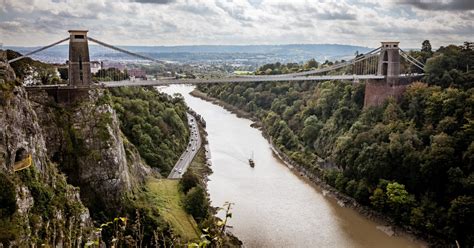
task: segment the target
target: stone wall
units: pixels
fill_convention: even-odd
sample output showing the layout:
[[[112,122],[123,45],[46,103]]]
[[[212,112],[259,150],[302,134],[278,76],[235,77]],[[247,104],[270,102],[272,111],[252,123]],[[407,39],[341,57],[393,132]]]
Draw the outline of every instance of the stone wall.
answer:
[[[364,108],[374,106],[378,106],[384,103],[388,98],[392,97],[399,101],[406,89],[407,84],[391,85],[380,80],[368,80],[365,86],[365,91]]]

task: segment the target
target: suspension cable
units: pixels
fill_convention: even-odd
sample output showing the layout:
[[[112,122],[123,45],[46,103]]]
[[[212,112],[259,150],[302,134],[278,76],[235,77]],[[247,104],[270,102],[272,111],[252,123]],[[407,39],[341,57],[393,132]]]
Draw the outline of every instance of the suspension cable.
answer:
[[[420,65],[416,61],[412,61],[415,59],[413,58],[412,57],[407,55],[407,54],[403,52],[401,53],[402,57],[403,57],[409,62],[417,67],[423,71],[424,71],[424,65],[422,64]]]
[[[420,66],[422,67],[426,66],[424,64],[412,56],[407,53],[401,49],[400,50],[401,52],[411,59]]]
[[[324,68],[313,70],[302,72],[293,73],[276,75],[265,75],[265,77],[285,77],[292,76],[290,77],[302,76],[321,73],[330,71],[342,68],[348,66],[352,64],[353,65],[356,63],[376,55],[376,54],[373,53],[378,52],[378,50],[382,48],[380,47],[377,48],[372,50],[358,57],[345,62]],[[263,76],[258,75],[260,76],[242,76],[245,77],[254,77],[258,78]]]
[[[93,38],[89,37],[87,39],[98,44],[109,48],[123,53],[143,59],[151,61],[158,63],[164,63],[163,61],[157,60],[153,58],[146,56],[142,55],[119,48],[109,44],[105,43]]]
[[[12,63],[16,61],[20,60],[24,58],[37,53],[41,51],[45,50],[61,43],[66,41],[70,39],[70,37],[63,39],[59,41],[46,46],[30,52],[25,54],[25,55],[18,57],[8,61],[8,63]]]

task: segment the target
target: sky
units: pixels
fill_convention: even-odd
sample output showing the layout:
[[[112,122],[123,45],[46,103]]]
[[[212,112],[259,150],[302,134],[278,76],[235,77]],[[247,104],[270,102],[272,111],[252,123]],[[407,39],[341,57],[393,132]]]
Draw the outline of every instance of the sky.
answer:
[[[38,46],[50,44],[68,36],[67,29],[89,29],[89,36],[114,45],[167,45],[231,45],[264,44],[345,44],[378,47],[381,41],[401,41],[400,47],[413,48],[421,47],[422,40],[428,39],[434,47],[450,44],[461,44],[465,41],[474,41],[474,0],[283,0],[0,0],[0,43],[11,46]]]

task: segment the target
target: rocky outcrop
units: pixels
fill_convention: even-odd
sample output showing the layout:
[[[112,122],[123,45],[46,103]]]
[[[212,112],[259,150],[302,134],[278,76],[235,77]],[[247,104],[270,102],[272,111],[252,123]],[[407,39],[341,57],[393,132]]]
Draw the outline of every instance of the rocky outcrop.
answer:
[[[0,83],[11,82],[15,81],[16,78],[14,70],[8,65],[7,59],[7,55],[5,51],[1,51],[0,49]]]
[[[75,104],[63,105],[56,104],[44,93],[36,93],[30,96],[34,102],[34,108],[39,117],[39,122],[43,129],[43,134],[47,140],[46,145],[49,156],[60,165],[60,169],[67,175],[70,183],[81,188],[81,197],[87,206],[95,210],[103,210],[109,207],[115,209],[119,206],[125,195],[141,184],[147,175],[152,173],[150,168],[142,162],[141,158],[124,137],[121,132],[117,116],[104,95],[102,90],[90,90],[87,98]]]

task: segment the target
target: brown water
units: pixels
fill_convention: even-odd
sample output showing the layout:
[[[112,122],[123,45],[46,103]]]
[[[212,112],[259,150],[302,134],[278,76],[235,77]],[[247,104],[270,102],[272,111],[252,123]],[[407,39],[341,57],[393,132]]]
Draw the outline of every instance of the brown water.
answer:
[[[376,228],[378,224],[367,219],[355,211],[349,208],[340,207],[334,199],[325,196],[308,182],[296,175],[274,156],[268,143],[257,129],[250,127],[251,121],[246,119],[239,118],[221,107],[189,95],[194,87],[173,85],[159,90],[168,94],[181,93],[190,107],[203,116],[206,121],[213,173],[208,184],[208,188],[213,206],[221,206],[227,201],[235,203],[233,207],[233,217],[230,222],[232,232],[243,241],[246,247],[397,247],[422,247],[422,244],[413,241],[406,237],[391,237]],[[251,168],[247,162],[253,151],[256,168]]]

